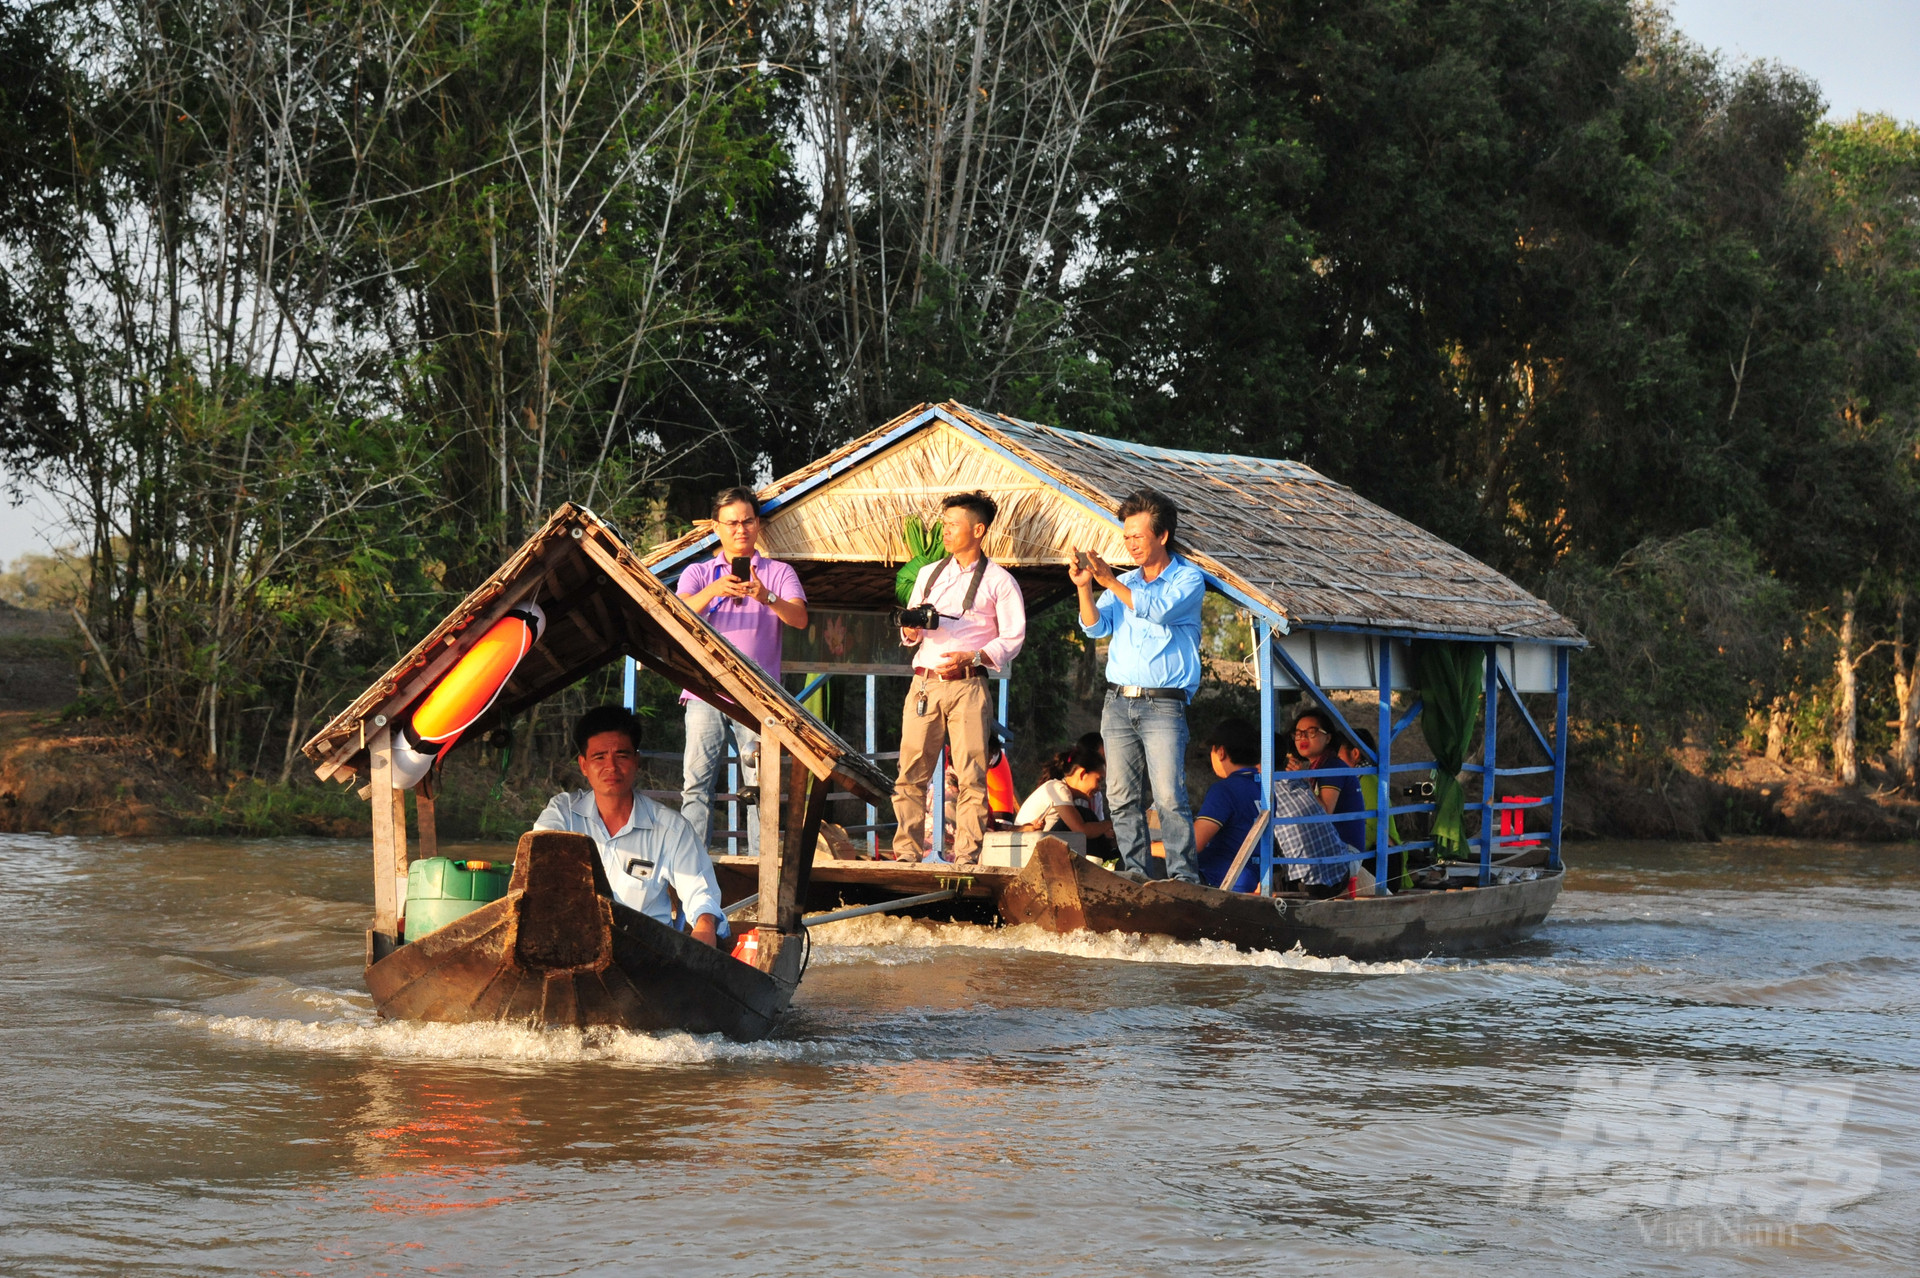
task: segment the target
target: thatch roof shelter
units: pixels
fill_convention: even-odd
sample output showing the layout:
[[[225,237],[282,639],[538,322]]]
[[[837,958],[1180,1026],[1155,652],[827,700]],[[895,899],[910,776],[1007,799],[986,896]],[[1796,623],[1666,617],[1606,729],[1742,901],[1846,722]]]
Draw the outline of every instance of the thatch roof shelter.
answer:
[[[473,738],[625,655],[703,697],[743,724],[760,729],[772,723],[814,775],[833,778],[849,789],[875,799],[890,793],[891,780],[697,617],[673,591],[651,574],[619,536],[592,512],[571,503],[563,506],[498,569],[454,608],[426,637],[302,747],[323,779],[366,775],[373,734],[396,724],[499,618],[520,602],[538,602],[546,614],[546,628],[499,694],[489,713],[466,733]]]
[[[1584,645],[1573,624],[1503,575],[1442,540],[1298,462],[1150,447],[1051,427],[952,403],[922,406],[763,488],[762,552],[796,565],[815,607],[866,609],[886,606],[894,568],[910,556],[900,531],[906,515],[934,516],[943,495],[980,487],[1002,506],[984,549],[1016,576],[1033,608],[1069,589],[1065,564],[1073,546],[1097,550],[1116,565],[1128,562],[1115,512],[1125,493],[1150,486],[1172,497],[1181,509],[1179,543],[1217,588],[1283,629],[1310,627],[1394,635]],[[649,553],[642,562],[667,578],[714,546],[714,533],[705,525]]]

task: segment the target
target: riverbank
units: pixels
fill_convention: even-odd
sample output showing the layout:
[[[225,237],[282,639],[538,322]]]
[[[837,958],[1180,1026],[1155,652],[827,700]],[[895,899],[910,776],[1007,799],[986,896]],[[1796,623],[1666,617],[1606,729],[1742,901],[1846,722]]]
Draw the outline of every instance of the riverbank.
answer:
[[[303,836],[364,839],[370,836],[370,811],[353,787],[317,782],[301,767],[286,785],[242,776],[220,777],[113,725],[90,721],[65,721],[51,714],[0,712],[0,832],[141,836],[225,835],[243,837]],[[457,760],[445,770],[437,826],[444,838],[472,841],[510,841],[530,825],[553,790],[544,778],[516,786],[470,757]]]
[[[302,836],[365,838],[371,831],[367,806],[350,787],[318,783],[299,770],[286,786],[245,777],[220,778],[111,725],[19,711],[0,713],[0,831],[137,836],[208,834],[247,837]],[[1920,839],[1920,803],[1894,789],[1889,776],[1869,768],[1865,784],[1848,788],[1820,774],[1749,757],[1714,777],[1680,764],[1653,781],[1637,781],[1605,770],[1581,769],[1569,778],[1565,831],[1570,839],[1669,839],[1710,841],[1733,834],[1883,843]],[[437,810],[442,837],[467,840],[510,840],[527,827],[560,782],[543,775],[514,782],[469,753],[450,761]]]

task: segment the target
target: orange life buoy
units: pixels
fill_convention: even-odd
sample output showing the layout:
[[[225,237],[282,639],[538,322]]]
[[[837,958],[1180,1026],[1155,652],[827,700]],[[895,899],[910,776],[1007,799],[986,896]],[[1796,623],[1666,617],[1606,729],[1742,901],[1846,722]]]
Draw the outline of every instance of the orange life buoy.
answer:
[[[450,750],[464,732],[490,709],[509,678],[545,628],[544,611],[535,603],[516,606],[492,626],[413,708],[395,738],[393,764],[397,789],[410,789],[425,775],[439,756]]]
[[[990,812],[1010,816],[1017,814],[1020,805],[1016,796],[1011,770],[1007,754],[1003,750],[997,763],[987,771],[988,808]]]

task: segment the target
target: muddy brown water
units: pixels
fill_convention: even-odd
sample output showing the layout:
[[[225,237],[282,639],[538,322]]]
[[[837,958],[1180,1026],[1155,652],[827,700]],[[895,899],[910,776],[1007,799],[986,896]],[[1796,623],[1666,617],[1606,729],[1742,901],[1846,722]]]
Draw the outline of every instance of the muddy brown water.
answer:
[[[1919,1270],[1920,857],[1914,848],[1747,842],[1575,846],[1567,893],[1534,942],[1477,959],[1357,965],[1136,938],[1086,938],[863,918],[822,934],[794,1013],[773,1042],[388,1024],[372,1017],[357,968],[368,898],[365,848],[351,843],[0,837],[0,897],[8,924],[0,988],[0,1272],[24,1274],[1188,1274],[1894,1274]]]

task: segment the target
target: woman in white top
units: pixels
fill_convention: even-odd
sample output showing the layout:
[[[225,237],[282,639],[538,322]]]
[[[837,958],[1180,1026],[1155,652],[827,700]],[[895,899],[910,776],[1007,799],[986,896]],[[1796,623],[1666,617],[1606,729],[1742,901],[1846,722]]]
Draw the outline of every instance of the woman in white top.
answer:
[[[1109,820],[1093,820],[1092,800],[1102,784],[1105,763],[1097,753],[1080,746],[1076,746],[1057,754],[1043,766],[1044,782],[1024,800],[1015,818],[1015,828],[1022,831],[1046,831],[1062,826],[1085,835],[1091,840],[1112,837],[1113,827]]]

